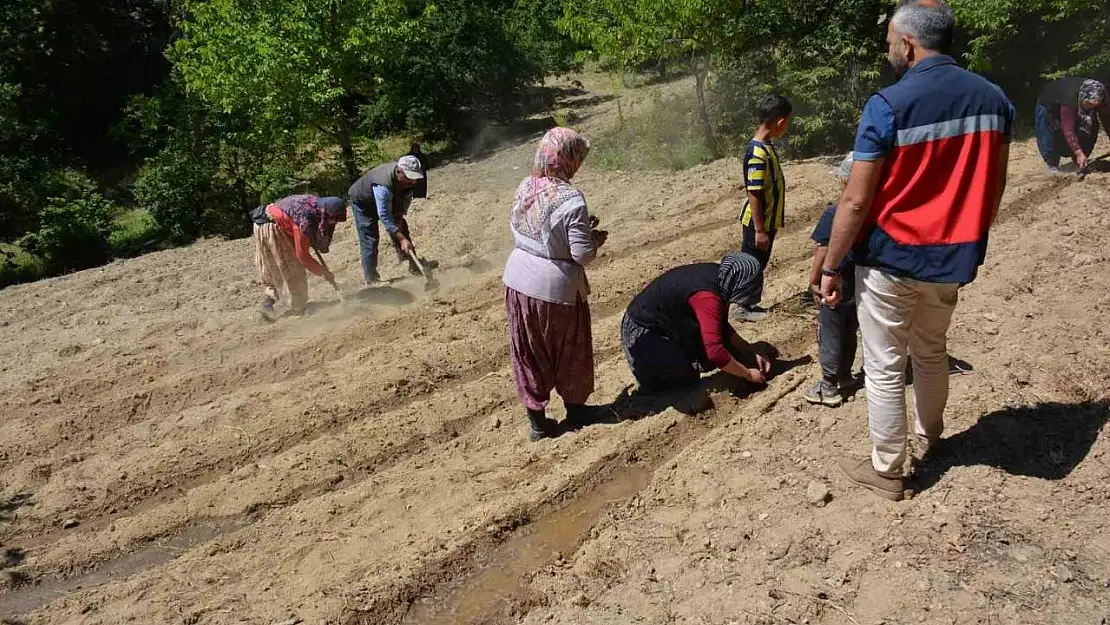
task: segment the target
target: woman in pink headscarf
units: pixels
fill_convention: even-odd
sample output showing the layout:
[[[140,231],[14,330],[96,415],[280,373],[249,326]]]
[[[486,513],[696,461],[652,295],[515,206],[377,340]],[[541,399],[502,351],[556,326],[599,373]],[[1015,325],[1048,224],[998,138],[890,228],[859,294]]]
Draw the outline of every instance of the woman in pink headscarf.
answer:
[[[585,136],[566,128],[553,128],[540,141],[531,174],[519,186],[509,220],[516,245],[507,262],[504,277],[513,376],[518,395],[527,410],[533,441],[557,435],[559,426],[545,415],[552,390],[558,391],[567,407],[567,426],[582,426],[589,418],[585,403],[594,387],[591,323],[588,302],[589,287],[584,268],[606,241],[607,233],[596,229],[598,220],[589,214],[583,194],[569,183],[591,147]]]

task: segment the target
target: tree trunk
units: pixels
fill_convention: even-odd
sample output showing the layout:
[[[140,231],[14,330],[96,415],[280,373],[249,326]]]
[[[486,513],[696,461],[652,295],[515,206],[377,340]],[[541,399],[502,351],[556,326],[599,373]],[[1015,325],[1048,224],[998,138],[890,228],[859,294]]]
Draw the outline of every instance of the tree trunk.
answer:
[[[336,134],[336,138],[340,148],[342,161],[349,184],[353,183],[359,176],[359,171],[355,156],[353,145],[353,123],[357,110],[350,86],[342,74],[338,78],[342,93],[339,98]],[[330,16],[329,29],[332,41],[339,41],[341,32],[338,0],[333,0],[330,4]]]
[[[705,84],[707,77],[709,63],[707,58],[700,60],[696,57],[692,57],[691,62],[695,78],[696,93],[700,118],[704,135],[705,145],[710,154],[711,158],[715,159],[719,157],[718,147],[712,125],[705,93]]]
[[[337,123],[337,138],[341,151],[341,156],[345,172],[348,178],[348,183],[353,183],[359,176],[359,171],[354,151],[352,133],[353,106],[349,105],[349,98],[345,96],[340,105]]]

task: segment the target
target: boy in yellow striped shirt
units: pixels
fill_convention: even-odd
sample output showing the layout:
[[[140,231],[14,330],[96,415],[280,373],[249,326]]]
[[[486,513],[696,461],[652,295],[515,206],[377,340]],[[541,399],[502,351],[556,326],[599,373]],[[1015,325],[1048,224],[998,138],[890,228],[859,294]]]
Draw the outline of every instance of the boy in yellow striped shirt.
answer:
[[[746,197],[741,216],[743,235],[741,251],[755,257],[764,271],[767,267],[773,247],[775,235],[784,222],[786,187],[779,156],[772,141],[784,135],[788,130],[792,113],[792,104],[785,98],[776,94],[770,94],[761,101],[758,111],[759,124],[754,137],[747,146],[743,160]],[[757,321],[767,316],[767,311],[758,305],[740,310],[735,315],[742,321]]]

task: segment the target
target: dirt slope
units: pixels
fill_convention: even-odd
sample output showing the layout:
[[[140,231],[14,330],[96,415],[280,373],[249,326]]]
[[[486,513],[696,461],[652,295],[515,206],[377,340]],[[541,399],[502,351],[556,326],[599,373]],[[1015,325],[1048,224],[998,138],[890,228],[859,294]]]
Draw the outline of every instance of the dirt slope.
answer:
[[[758,394],[714,384],[703,412],[689,417],[698,396],[655,403],[643,419],[593,428],[539,445],[527,444],[509,377],[499,274],[509,244],[505,218],[512,191],[529,166],[534,145],[526,141],[482,159],[434,170],[432,198],[414,209],[413,229],[424,254],[444,261],[443,288],[429,296],[413,279],[340,306],[326,285],[313,282],[314,315],[269,326],[256,323],[250,241],[209,242],[0,292],[0,394],[1,539],[7,589],[0,593],[0,616],[27,623],[761,623],[1098,623],[1110,614],[1110,545],[1105,511],[1110,492],[1104,429],[1110,368],[1106,330],[1110,174],[1096,174],[1083,181],[1049,178],[1030,143],[1016,145],[1010,188],[981,278],[963,291],[949,350],[976,370],[953,380],[947,452],[921,470],[928,487],[911,502],[893,506],[849,487],[829,469],[837,452],[866,453],[864,398],[836,411],[804,407],[800,388],[814,375],[812,323],[795,303],[805,283],[811,224],[836,192],[826,164],[789,165],[791,216],[776,250],[768,293],[776,314],[743,332],[781,348],[785,372]],[[614,401],[631,382],[617,342],[621,310],[645,281],[675,264],[716,258],[737,244],[738,163],[724,160],[680,174],[601,172],[586,165],[577,181],[613,236],[591,273],[599,404]],[[344,228],[328,262],[351,289],[358,281],[357,244]],[[586,133],[613,123],[614,102],[585,96],[578,107]],[[806,500],[811,481],[831,489],[831,503],[817,508]]]

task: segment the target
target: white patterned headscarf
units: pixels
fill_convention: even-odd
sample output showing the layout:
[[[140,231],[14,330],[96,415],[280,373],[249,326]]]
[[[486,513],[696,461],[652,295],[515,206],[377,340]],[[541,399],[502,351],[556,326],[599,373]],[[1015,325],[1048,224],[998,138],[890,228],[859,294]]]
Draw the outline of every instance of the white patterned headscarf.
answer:
[[[591,144],[586,137],[568,128],[559,127],[549,130],[541,140],[536,153],[531,175],[522,182],[518,189],[509,219],[515,232],[537,241],[541,240],[543,226],[552,213],[569,200],[583,196],[569,181],[579,169],[589,150]]]

